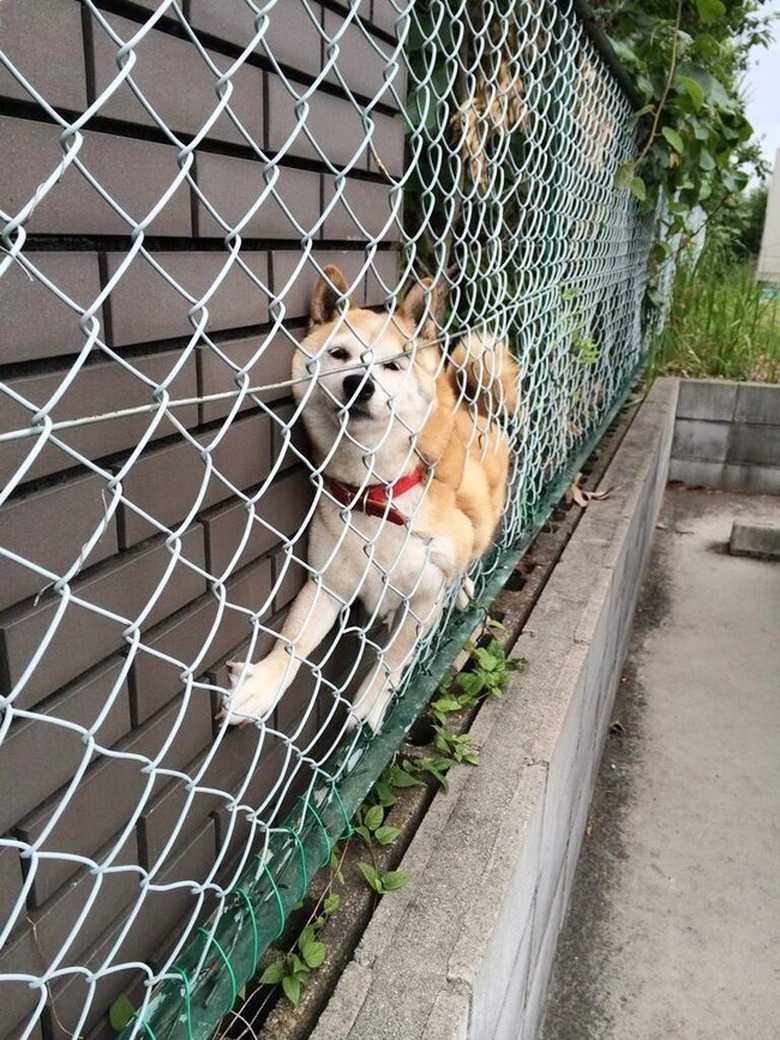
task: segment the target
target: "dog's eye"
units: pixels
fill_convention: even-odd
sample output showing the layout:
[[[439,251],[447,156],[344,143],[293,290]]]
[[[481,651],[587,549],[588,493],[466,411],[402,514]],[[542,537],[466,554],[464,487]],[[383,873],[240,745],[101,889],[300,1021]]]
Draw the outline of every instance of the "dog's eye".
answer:
[[[395,372],[401,370],[401,365],[396,361],[390,361],[383,364],[383,368],[387,370]]]
[[[330,357],[334,358],[333,359],[341,362],[349,360],[349,355],[347,351],[343,348],[334,348],[328,352]]]

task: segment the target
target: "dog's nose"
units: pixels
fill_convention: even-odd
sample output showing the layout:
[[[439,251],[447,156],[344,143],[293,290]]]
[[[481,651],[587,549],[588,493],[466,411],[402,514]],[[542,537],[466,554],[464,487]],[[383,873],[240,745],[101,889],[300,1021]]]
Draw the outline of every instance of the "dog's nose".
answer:
[[[357,374],[353,374],[345,377],[343,383],[343,388],[346,402],[349,404],[366,401],[373,395],[375,388],[374,382],[370,377]]]

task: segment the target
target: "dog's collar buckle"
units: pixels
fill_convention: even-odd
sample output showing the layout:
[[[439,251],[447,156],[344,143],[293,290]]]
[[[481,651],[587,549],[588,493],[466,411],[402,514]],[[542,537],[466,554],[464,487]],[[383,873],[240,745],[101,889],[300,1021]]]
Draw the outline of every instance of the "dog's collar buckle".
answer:
[[[331,479],[326,480],[326,486],[331,495],[340,503],[352,509],[380,518],[385,518],[390,522],[400,526],[406,526],[410,520],[393,505],[393,500],[424,481],[427,470],[421,464],[412,471],[390,485],[382,484],[369,485],[362,488],[357,486],[341,483]]]

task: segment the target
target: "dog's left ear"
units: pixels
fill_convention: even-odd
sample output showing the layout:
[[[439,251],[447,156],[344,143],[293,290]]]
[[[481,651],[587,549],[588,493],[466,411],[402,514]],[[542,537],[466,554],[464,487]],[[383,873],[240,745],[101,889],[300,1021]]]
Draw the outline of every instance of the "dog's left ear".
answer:
[[[346,297],[348,306],[352,306],[352,301],[348,298],[349,286],[344,276],[339,268],[333,265],[328,265],[323,268],[322,275],[318,278],[311,302],[308,329],[309,333],[315,326],[336,320],[339,314],[339,302]]]
[[[402,302],[398,312],[403,321],[413,329],[418,339],[427,340],[436,338],[437,332],[437,321],[443,310],[443,303],[441,291],[433,284],[433,278],[427,277],[413,285]]]

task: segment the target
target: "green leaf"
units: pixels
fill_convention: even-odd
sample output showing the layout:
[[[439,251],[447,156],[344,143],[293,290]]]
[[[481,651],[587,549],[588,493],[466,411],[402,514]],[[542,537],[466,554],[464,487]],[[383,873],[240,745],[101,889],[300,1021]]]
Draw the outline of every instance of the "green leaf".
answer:
[[[292,975],[286,975],[282,980],[283,991],[293,1005],[296,1007],[300,999],[300,991],[301,985],[299,979]]]
[[[383,890],[379,873],[372,865],[360,862],[358,867],[366,881],[372,889],[381,894]]]
[[[697,112],[704,104],[706,96],[704,91],[698,82],[692,77],[678,74],[676,78],[679,85],[688,95],[693,104]]]
[[[260,984],[279,984],[287,973],[287,967],[285,959],[279,959],[267,967],[259,979]]]
[[[327,955],[327,947],[325,943],[316,940],[308,943],[300,949],[307,966],[310,968],[317,968],[323,963]]]
[[[614,181],[616,189],[622,190],[630,186],[635,174],[636,166],[635,162],[631,161],[621,165],[616,172]]]
[[[354,828],[354,832],[360,837],[361,837],[366,844],[370,844],[371,840],[371,834],[367,827],[362,826],[358,826]]]
[[[136,1009],[125,994],[120,994],[111,1005],[109,1013],[110,1024],[113,1030],[118,1033],[122,1032],[131,1020],[135,1014]]]
[[[671,147],[675,149],[678,153],[682,154],[685,150],[685,146],[682,138],[678,132],[670,127],[666,126],[661,129],[662,134]]]
[[[696,0],[696,5],[699,16],[701,20],[704,24],[710,24],[725,16],[726,12],[726,7],[722,0]]]
[[[378,828],[375,832],[374,836],[377,842],[383,846],[388,845],[395,841],[401,832],[400,828],[390,825],[385,825]]]
[[[645,183],[639,175],[633,177],[630,183],[630,187],[632,192],[637,199],[641,201],[645,200],[647,196],[647,191]]]
[[[373,831],[382,824],[384,817],[384,808],[380,805],[374,805],[363,814],[363,823],[369,830]]]
[[[400,871],[388,871],[381,875],[381,881],[384,888],[387,892],[398,890],[403,887],[408,883],[409,879],[408,875]]]
[[[323,910],[325,914],[329,916],[338,910],[340,903],[340,897],[338,893],[332,893],[325,898],[323,905]]]

